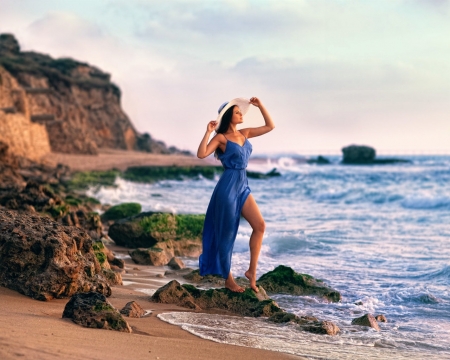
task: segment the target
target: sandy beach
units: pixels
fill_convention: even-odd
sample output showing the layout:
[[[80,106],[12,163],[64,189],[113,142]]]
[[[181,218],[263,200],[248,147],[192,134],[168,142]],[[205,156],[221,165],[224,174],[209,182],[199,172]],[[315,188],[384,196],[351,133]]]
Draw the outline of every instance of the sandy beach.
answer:
[[[0,321],[2,332],[0,339],[0,359],[4,360],[21,358],[28,359],[172,359],[217,359],[215,360],[254,358],[269,359],[303,359],[300,357],[281,353],[216,343],[195,336],[177,326],[171,325],[157,318],[157,314],[164,312],[185,311],[187,310],[178,306],[149,302],[150,296],[141,291],[133,290],[139,288],[151,292],[178,276],[162,277],[168,267],[155,267],[135,265],[130,259],[126,259],[126,273],[122,274],[125,286],[116,286],[112,288],[112,295],[108,300],[119,310],[129,301],[136,301],[146,310],[152,310],[151,314],[139,319],[133,318],[125,318],[133,330],[132,334],[81,327],[70,320],[61,318],[65,306],[69,299],[60,299],[47,302],[37,301],[0,286]],[[125,254],[127,249],[113,246],[111,247],[117,254]]]
[[[53,167],[60,163],[69,166],[72,170],[79,171],[104,170],[118,169],[123,171],[132,166],[202,166],[213,165],[218,166],[221,164],[211,159],[205,159],[201,160],[194,156],[180,155],[173,154],[171,155],[155,154],[143,152],[107,149],[101,149],[98,155],[66,154],[64,153],[49,153],[41,159]]]

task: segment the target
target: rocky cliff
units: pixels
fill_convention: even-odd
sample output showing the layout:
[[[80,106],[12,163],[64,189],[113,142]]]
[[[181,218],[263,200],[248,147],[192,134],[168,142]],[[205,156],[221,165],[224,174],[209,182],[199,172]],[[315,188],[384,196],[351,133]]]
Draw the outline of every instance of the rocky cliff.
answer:
[[[120,106],[120,89],[110,81],[110,75],[93,66],[67,58],[54,59],[47,55],[34,52],[22,52],[15,37],[9,34],[0,34],[0,139],[9,144],[11,151],[20,153],[25,156],[36,151],[32,157],[37,157],[48,151],[71,153],[96,154],[99,148],[108,148],[132,150],[140,150],[156,153],[179,153],[179,150],[173,147],[167,148],[163,142],[153,140],[150,135],[138,133]]]

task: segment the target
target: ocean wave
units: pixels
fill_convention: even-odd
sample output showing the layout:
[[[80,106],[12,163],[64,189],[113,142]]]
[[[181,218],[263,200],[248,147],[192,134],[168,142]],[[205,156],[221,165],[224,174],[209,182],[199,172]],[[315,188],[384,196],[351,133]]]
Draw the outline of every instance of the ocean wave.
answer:
[[[450,209],[450,197],[443,196],[441,197],[418,197],[408,198],[404,200],[401,204],[403,208],[410,209]]]

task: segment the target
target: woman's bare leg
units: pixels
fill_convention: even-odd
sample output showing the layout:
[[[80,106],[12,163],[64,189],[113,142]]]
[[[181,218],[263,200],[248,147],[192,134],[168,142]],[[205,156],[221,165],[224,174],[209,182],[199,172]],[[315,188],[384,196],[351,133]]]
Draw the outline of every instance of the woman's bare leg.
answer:
[[[248,222],[251,226],[253,230],[250,239],[249,243],[250,251],[250,262],[249,269],[245,272],[245,276],[249,279],[251,288],[256,292],[258,292],[258,288],[256,287],[257,271],[257,264],[262,244],[265,227],[265,223],[260,211],[254,199],[252,194],[250,194],[247,199],[243,207],[242,211],[242,215]]]
[[[241,293],[245,291],[245,289],[238,285],[235,281],[233,277],[231,272],[230,272],[228,277],[225,282],[225,287],[230,290],[234,292],[238,292]]]

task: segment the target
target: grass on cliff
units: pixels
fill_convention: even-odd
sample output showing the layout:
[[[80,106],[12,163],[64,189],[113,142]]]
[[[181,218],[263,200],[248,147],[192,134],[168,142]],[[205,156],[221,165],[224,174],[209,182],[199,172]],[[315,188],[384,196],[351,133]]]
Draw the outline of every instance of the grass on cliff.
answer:
[[[152,236],[164,239],[170,239],[174,238],[179,239],[198,239],[202,234],[205,215],[196,215],[188,214],[174,215],[167,213],[160,213],[142,218],[139,222],[145,232],[152,234]]]

